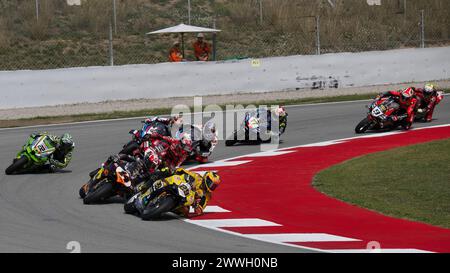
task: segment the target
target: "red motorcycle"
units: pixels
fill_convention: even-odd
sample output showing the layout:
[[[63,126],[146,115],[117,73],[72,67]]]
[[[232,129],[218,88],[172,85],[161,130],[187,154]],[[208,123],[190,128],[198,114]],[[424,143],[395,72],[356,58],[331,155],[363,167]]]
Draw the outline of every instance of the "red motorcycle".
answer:
[[[397,114],[398,111],[401,111],[400,106],[392,97],[387,97],[374,100],[367,108],[369,109],[367,117],[365,118],[356,126],[355,131],[358,135],[364,133],[369,130],[394,129],[400,126],[405,127],[405,119],[399,119],[395,121],[389,118],[394,114]],[[403,116],[406,117],[406,112]]]

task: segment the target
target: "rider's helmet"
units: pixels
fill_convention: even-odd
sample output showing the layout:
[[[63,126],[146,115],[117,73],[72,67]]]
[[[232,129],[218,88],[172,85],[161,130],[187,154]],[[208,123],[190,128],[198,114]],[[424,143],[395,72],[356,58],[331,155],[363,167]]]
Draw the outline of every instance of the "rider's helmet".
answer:
[[[145,165],[147,165],[147,167],[151,169],[160,165],[161,164],[161,160],[159,156],[153,147],[148,147],[150,148],[146,148],[144,151],[143,157]]]
[[[212,192],[213,191],[217,188],[221,181],[221,180],[218,174],[215,172],[207,171],[203,176],[202,182],[203,184],[206,188],[208,192]]]
[[[423,89],[425,94],[428,95],[429,95],[436,91],[436,87],[432,84],[429,83],[425,85],[424,89]]]
[[[71,135],[67,133],[65,133],[61,136],[60,140],[59,147],[63,150],[67,152],[68,151],[72,150],[75,146],[73,139]]]
[[[184,150],[187,152],[191,152],[192,148],[192,141],[190,133],[186,132],[185,132],[181,134],[180,138],[180,142],[183,149]]]
[[[282,106],[280,106],[274,110],[274,112],[275,116],[279,117],[283,117],[286,116],[286,111],[284,107]]]
[[[410,87],[406,89],[401,92],[402,98],[405,100],[407,100],[413,97],[414,93],[414,92],[413,88]]]
[[[171,117],[170,120],[170,125],[174,125],[178,126],[182,124],[183,123],[183,119],[182,116],[178,115]]]
[[[275,117],[275,118],[279,118],[280,125],[281,124],[285,122],[287,117],[287,113],[284,107],[283,106],[279,106],[274,110],[272,111]]]

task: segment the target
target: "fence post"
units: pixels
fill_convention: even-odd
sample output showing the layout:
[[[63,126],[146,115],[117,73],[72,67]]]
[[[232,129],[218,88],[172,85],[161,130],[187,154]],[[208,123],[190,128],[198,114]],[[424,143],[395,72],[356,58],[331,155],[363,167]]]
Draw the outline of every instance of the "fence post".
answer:
[[[260,25],[263,25],[263,7],[262,0],[259,0],[259,5],[260,21]]]
[[[190,0],[188,0],[188,24],[191,25],[191,4]]]
[[[114,66],[114,60],[113,43],[113,37],[112,24],[110,19],[109,26],[109,64],[110,66]]]
[[[117,19],[116,4],[116,0],[113,0],[113,14],[114,30],[114,34],[117,35]]]
[[[211,60],[216,61],[217,45],[216,46],[217,40],[217,35],[215,31],[213,34],[213,59]],[[216,19],[214,16],[213,21],[213,29],[216,29]]]
[[[421,10],[421,24],[420,22],[421,30],[421,48],[425,48],[425,21],[424,10]]]
[[[36,20],[39,21],[39,0],[36,0],[35,3]]]
[[[320,37],[320,17],[318,14],[316,17],[316,45],[317,49],[316,50],[316,54],[319,55],[321,54],[321,50]]]

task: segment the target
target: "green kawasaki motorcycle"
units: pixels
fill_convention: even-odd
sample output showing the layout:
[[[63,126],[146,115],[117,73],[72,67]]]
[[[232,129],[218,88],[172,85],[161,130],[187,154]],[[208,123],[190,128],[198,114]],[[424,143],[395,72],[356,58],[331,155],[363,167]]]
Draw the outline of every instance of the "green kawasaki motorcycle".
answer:
[[[17,155],[13,162],[5,171],[6,174],[9,175],[22,170],[29,170],[46,164],[49,158],[56,150],[55,145],[51,139],[47,135],[42,135],[44,136],[30,137],[27,142],[22,149]]]

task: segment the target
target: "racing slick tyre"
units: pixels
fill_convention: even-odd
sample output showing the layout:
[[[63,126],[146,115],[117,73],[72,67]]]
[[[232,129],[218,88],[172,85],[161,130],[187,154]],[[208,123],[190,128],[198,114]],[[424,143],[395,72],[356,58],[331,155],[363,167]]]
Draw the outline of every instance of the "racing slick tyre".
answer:
[[[90,182],[89,180],[89,182],[83,185],[79,190],[79,195],[81,198],[85,198],[86,196],[86,194],[88,190],[88,185]]]
[[[174,209],[177,203],[172,195],[166,195],[165,196],[161,196],[157,202],[153,205],[148,205],[144,210],[141,215],[142,220],[149,220],[154,219],[159,217],[164,213],[169,212]]]
[[[28,158],[24,156],[22,156],[22,157],[16,160],[5,170],[5,174],[8,175],[14,174],[13,173],[18,171],[24,167],[27,163],[28,162]]]
[[[355,128],[355,133],[357,134],[361,134],[366,132],[369,128],[371,124],[370,120],[367,118],[365,118],[359,123],[358,124]]]
[[[403,122],[399,125],[401,126],[403,130],[407,131],[411,129],[410,128],[412,127],[412,124],[408,122]]]
[[[139,211],[136,208],[135,203],[134,205],[134,200],[131,202],[129,201],[125,203],[124,208],[125,213],[128,214],[135,214]]]
[[[123,149],[118,153],[121,154],[132,155],[134,150],[139,149],[139,144],[134,141],[132,141],[125,145],[124,145]]]
[[[83,199],[83,203],[86,204],[91,204],[100,202],[105,200],[110,197],[111,197],[113,191],[113,187],[112,183],[107,182],[97,187],[94,191],[87,193],[85,197]]]

